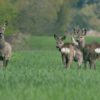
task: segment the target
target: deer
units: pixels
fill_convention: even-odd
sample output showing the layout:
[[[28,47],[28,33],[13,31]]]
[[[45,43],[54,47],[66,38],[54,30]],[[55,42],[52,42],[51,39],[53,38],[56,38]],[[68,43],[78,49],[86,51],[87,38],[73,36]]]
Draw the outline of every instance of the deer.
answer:
[[[11,45],[7,42],[6,43],[4,34],[6,27],[8,24],[8,23],[9,22],[5,21],[4,25],[0,27],[0,60],[3,61],[3,66],[6,67],[7,67],[9,61],[11,57],[12,49]]]
[[[90,70],[92,68],[96,69],[96,64],[95,64],[97,59],[100,58],[100,43],[92,42],[94,43],[86,44],[85,41],[85,37],[87,33],[87,30],[85,29],[83,29],[79,31],[78,29],[76,32],[74,28],[74,32],[78,35],[75,37],[73,37],[73,43],[78,46],[76,47],[79,48],[83,54],[83,59],[85,70],[87,68],[87,64],[89,61]]]
[[[78,68],[80,68],[82,64],[83,60],[83,56],[81,51],[80,50],[80,49],[75,48],[74,43],[64,43],[64,41],[66,38],[66,36],[61,36],[63,37],[58,36],[55,34],[54,33],[54,38],[56,41],[56,48],[60,51],[62,59],[62,63],[64,64],[65,68],[70,68],[72,63],[72,61],[78,62]]]

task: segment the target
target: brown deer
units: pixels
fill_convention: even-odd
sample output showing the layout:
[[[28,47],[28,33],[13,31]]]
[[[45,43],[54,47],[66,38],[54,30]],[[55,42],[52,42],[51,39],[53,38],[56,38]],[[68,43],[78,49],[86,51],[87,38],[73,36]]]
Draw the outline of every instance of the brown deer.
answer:
[[[1,28],[0,26],[0,60],[3,61],[3,65],[5,68],[8,64],[8,62],[10,59],[12,51],[12,49],[11,45],[7,42],[5,40],[4,35],[5,29],[8,23],[7,24],[7,20]]]
[[[66,36],[61,37],[56,35],[55,33],[54,36],[54,37],[56,41],[56,47],[61,53],[62,59],[63,65],[64,63],[65,68],[70,68],[71,65],[73,60],[78,62],[78,67],[79,69],[83,61],[83,56],[80,50],[80,49],[75,48],[74,43],[64,43],[64,41],[66,37]]]
[[[73,43],[78,46],[76,47],[78,48],[82,51],[83,55],[84,65],[86,69],[87,66],[87,62],[89,62],[90,68],[90,70],[93,66],[95,70],[96,69],[96,65],[95,64],[96,60],[100,57],[100,43],[96,43],[95,41],[95,43],[85,44],[85,38],[87,31],[86,29],[82,29],[84,30],[79,30],[82,32],[77,31],[76,34],[77,32],[77,36],[75,39],[73,36],[73,41],[74,39]]]

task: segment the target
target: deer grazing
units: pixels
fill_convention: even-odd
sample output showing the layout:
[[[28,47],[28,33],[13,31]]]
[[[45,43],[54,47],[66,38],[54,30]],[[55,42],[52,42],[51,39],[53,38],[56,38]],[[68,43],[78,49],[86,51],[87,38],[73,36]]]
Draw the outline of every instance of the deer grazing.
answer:
[[[78,30],[79,31],[76,30],[75,32],[77,35],[76,39],[74,36],[73,39],[73,43],[78,46],[76,47],[79,48],[83,54],[83,58],[85,69],[87,66],[87,62],[89,62],[90,68],[91,70],[92,66],[95,70],[96,69],[96,65],[95,64],[96,60],[100,57],[100,43],[96,43],[95,41],[95,43],[85,44],[85,37],[87,33],[87,30],[85,29],[81,30],[80,31]]]
[[[11,56],[12,51],[12,47],[11,46],[8,42],[5,41],[4,34],[7,24],[9,24],[7,22],[7,20],[1,28],[0,26],[0,60],[3,61],[3,66],[6,67],[7,66]]]
[[[55,34],[54,33],[54,37],[56,41],[56,47],[61,53],[62,59],[63,65],[64,63],[65,68],[70,68],[71,65],[73,60],[78,62],[78,67],[79,69],[83,61],[83,56],[81,51],[80,50],[80,49],[75,48],[74,43],[64,43],[64,41],[66,37],[67,36],[60,37]]]

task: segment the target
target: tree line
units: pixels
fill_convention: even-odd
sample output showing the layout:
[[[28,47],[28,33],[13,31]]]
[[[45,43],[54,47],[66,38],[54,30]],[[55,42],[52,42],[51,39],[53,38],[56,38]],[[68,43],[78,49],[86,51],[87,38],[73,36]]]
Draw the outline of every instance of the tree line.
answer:
[[[58,33],[58,34],[66,32],[72,30],[73,27],[78,27],[76,26],[84,27],[88,29],[94,29],[100,31],[100,19],[100,1],[98,0],[0,0],[0,21],[1,25],[5,20],[8,20],[9,24],[7,31],[7,34],[12,34],[16,31],[19,31],[23,33],[37,35],[51,35],[54,33]]]

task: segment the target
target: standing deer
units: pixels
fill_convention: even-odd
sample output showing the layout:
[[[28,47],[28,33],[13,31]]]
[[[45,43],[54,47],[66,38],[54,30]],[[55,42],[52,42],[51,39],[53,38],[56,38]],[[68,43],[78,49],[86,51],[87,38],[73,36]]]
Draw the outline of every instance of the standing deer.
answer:
[[[1,28],[0,26],[0,60],[3,61],[3,66],[6,67],[7,66],[10,59],[12,50],[11,45],[7,42],[5,40],[4,35],[5,29],[8,23],[7,24],[7,20]]]
[[[85,44],[85,37],[87,32],[86,29],[82,29],[84,30],[81,30],[81,32],[78,31],[77,33],[77,37],[75,39],[73,36],[73,43],[76,44],[77,42],[78,46],[77,47],[82,51],[83,55],[84,65],[86,69],[87,65],[87,62],[89,62],[90,68],[90,70],[93,66],[95,70],[96,68],[96,64],[95,66],[96,58],[97,60],[100,56],[100,43],[97,43]]]
[[[78,61],[78,67],[79,69],[83,61],[83,56],[81,51],[80,50],[80,49],[75,48],[74,44],[72,43],[64,43],[64,41],[66,37],[67,36],[60,37],[55,34],[54,33],[54,37],[56,41],[56,47],[61,53],[62,59],[63,65],[64,63],[65,68],[70,68],[71,64],[73,60],[76,61]]]

